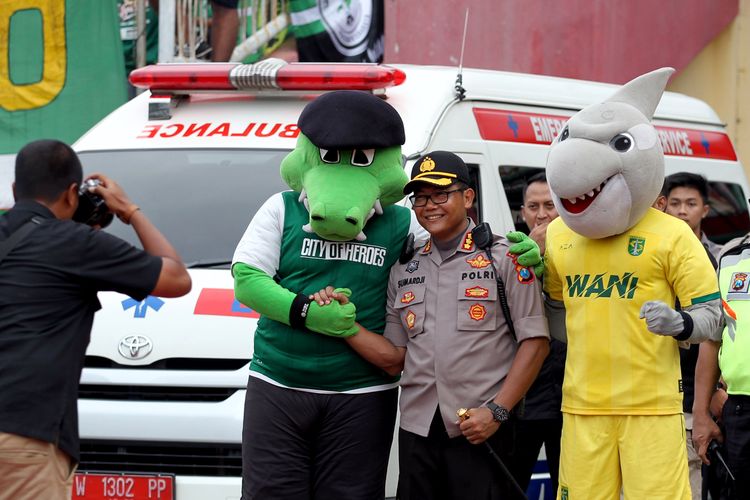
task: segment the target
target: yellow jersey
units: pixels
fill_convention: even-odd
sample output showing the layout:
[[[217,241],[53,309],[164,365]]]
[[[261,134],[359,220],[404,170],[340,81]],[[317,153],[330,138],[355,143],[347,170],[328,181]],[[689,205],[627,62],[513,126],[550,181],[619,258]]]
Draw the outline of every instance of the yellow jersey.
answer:
[[[589,239],[571,231],[559,217],[549,225],[546,243],[544,287],[550,299],[565,302],[568,348],[563,387],[562,411],[575,414],[608,415],[663,415],[682,413],[682,388],[678,344],[673,338],[648,332],[644,319],[639,319],[640,308],[645,301],[658,300],[674,306],[676,296],[684,307],[719,298],[717,278],[703,246],[684,221],[650,208],[643,219],[625,233],[602,239]]]

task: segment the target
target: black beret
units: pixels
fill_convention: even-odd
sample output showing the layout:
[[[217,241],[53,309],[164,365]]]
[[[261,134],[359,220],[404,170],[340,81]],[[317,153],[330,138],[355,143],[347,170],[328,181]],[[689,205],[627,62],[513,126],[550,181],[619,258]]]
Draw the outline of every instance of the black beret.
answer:
[[[403,145],[405,141],[405,136],[403,123],[397,111],[382,99],[364,91],[341,90],[322,94],[305,106],[297,123],[302,133],[317,147],[327,149],[375,149]]]

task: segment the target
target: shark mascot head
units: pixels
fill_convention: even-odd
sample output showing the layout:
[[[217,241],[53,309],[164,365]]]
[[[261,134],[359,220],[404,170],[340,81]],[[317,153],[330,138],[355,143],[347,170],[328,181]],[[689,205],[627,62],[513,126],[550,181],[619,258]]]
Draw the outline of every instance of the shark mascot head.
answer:
[[[566,225],[580,235],[595,239],[621,234],[636,224],[645,214],[660,192],[664,177],[664,157],[657,133],[650,122],[670,75],[675,71],[671,68],[662,68],[641,76],[629,82],[603,103],[590,105],[571,117],[561,132],[551,145],[547,160],[547,177],[555,206]]]
[[[403,122],[394,108],[378,97],[361,91],[336,91],[319,96],[305,107],[298,121],[300,132],[296,147],[281,163],[281,177],[293,190],[301,193],[300,199],[309,211],[309,223],[302,227],[305,232],[313,232],[325,239],[335,241],[366,240],[364,226],[374,215],[383,213],[383,208],[400,200],[403,196],[403,188],[408,180],[402,165],[401,146],[405,140]]]

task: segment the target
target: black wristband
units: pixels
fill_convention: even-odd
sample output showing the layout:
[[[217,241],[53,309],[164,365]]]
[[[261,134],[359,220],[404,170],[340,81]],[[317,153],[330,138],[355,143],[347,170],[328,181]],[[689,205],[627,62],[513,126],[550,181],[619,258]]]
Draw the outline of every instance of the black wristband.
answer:
[[[297,329],[301,329],[305,327],[305,322],[312,299],[302,294],[298,294],[293,301],[290,307],[289,314],[289,322],[290,326]]]
[[[684,328],[682,332],[674,337],[675,340],[680,341],[684,341],[689,339],[692,335],[694,326],[693,321],[690,315],[683,311],[678,311],[682,317],[684,322]]]

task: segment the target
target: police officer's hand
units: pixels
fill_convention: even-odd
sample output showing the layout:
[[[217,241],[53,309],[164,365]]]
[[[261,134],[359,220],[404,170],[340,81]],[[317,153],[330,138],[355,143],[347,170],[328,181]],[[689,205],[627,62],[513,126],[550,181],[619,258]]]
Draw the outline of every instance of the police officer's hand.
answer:
[[[351,290],[346,288],[335,288],[331,286],[327,286],[327,287],[313,294],[308,297],[318,303],[318,305],[323,306],[330,303],[335,300],[341,304],[345,304],[349,303],[349,298],[351,295]]]
[[[459,424],[460,429],[465,438],[472,444],[480,444],[485,441],[499,429],[500,424],[494,419],[491,411],[486,407],[472,408],[468,410],[467,415]]]
[[[121,187],[115,181],[100,173],[93,173],[86,179],[97,179],[101,183],[90,190],[102,198],[103,198],[109,210],[122,220],[128,221],[137,207],[130,199]]]
[[[708,449],[711,441],[715,440],[719,442],[723,442],[723,437],[721,431],[718,426],[708,414],[704,413],[693,413],[693,422],[692,439],[695,450],[703,462],[708,465],[711,463],[708,457]]]
[[[539,247],[535,241],[525,234],[518,231],[506,233],[506,238],[513,244],[509,248],[509,252],[516,257],[516,261],[519,265],[527,267],[532,267],[534,272],[537,277],[541,277],[544,270],[544,266]]]
[[[684,328],[684,320],[681,314],[665,303],[661,301],[647,301],[642,305],[639,317],[646,320],[647,329],[655,334],[667,336],[676,336],[683,332]]]
[[[337,337],[348,337],[354,335],[359,331],[359,327],[355,324],[356,314],[356,308],[354,304],[347,301],[351,294],[351,290],[344,288],[329,291],[331,296],[342,295],[346,302],[342,303],[337,300],[331,300],[327,303],[323,296],[327,298],[329,294],[325,289],[312,295],[318,295],[318,299],[311,301],[305,324],[305,326],[312,331],[326,335]],[[319,304],[321,300],[324,305]],[[324,291],[324,295],[320,294]]]

